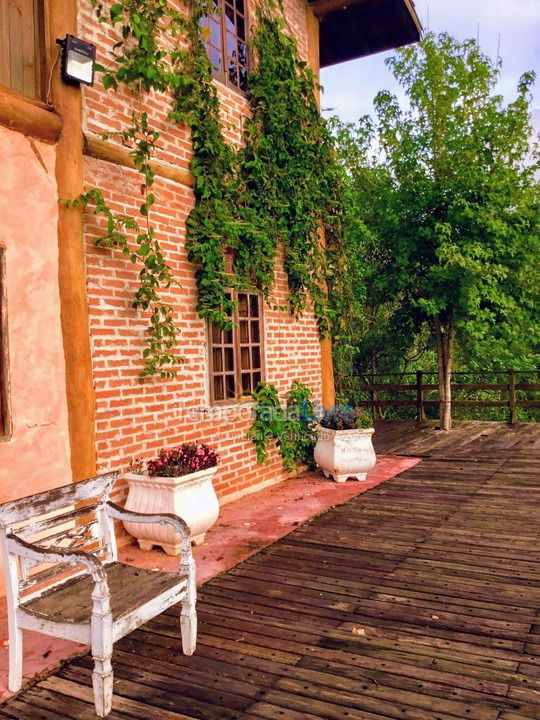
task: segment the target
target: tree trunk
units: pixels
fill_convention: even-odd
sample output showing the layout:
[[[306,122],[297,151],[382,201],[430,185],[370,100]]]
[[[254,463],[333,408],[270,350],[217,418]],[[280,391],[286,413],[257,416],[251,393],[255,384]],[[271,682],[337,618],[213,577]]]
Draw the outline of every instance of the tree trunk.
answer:
[[[434,317],[434,325],[437,349],[439,402],[440,429],[446,431],[450,430],[452,426],[452,409],[451,404],[452,398],[451,389],[452,357],[454,333],[454,326],[451,318],[444,326],[439,315]]]

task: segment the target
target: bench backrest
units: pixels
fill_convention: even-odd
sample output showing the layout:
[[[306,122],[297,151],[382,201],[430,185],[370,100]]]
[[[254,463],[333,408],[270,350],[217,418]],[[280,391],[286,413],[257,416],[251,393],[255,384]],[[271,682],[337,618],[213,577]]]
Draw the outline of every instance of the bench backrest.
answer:
[[[112,486],[117,476],[116,471],[8,502],[0,505],[0,540],[4,544],[6,536],[12,533],[22,539],[46,549],[58,548],[89,552],[103,560],[115,559],[116,551],[111,521],[105,516],[104,503],[108,500]],[[22,592],[29,593],[37,589],[41,592],[67,573],[74,572],[63,565],[48,565],[26,558],[18,558],[16,563],[5,563],[6,580],[16,597]]]

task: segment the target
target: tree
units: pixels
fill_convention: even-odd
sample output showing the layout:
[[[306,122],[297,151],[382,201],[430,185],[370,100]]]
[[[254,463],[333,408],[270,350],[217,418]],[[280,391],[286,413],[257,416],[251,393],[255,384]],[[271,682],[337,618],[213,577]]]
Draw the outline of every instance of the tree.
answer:
[[[506,105],[496,90],[501,64],[482,54],[475,40],[458,41],[446,34],[429,34],[417,45],[401,49],[386,62],[405,92],[408,105],[402,109],[396,96],[383,90],[376,97],[376,144],[389,179],[384,205],[385,221],[377,224],[381,278],[410,313],[413,324],[428,323],[436,343],[441,426],[445,431],[451,428],[451,376],[456,340],[470,356],[479,356],[489,345],[512,349],[514,355],[526,355],[539,339],[537,263],[540,229],[540,196],[535,174],[540,166],[537,150],[531,156],[530,91],[536,77],[533,72],[523,74],[518,84],[516,100]]]
[[[345,392],[348,401],[352,401],[350,380],[352,376],[364,378],[364,382],[376,382],[374,376],[378,373],[390,373],[400,375],[410,369],[410,364],[418,361],[425,351],[425,337],[404,303],[404,298],[388,285],[383,269],[389,262],[388,250],[381,238],[384,234],[390,208],[393,189],[392,175],[373,148],[375,129],[369,116],[365,116],[357,123],[345,123],[334,117],[330,119],[330,126],[333,133],[337,159],[343,171],[344,209],[342,220],[342,254],[347,263],[341,266],[340,276],[332,278],[330,297],[334,309],[333,338],[336,388]]]

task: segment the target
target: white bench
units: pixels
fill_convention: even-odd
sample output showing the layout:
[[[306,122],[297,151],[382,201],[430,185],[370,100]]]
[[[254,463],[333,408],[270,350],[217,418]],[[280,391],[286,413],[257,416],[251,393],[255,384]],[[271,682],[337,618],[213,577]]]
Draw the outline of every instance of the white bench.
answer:
[[[192,556],[189,526],[176,515],[154,515],[134,513],[109,502],[110,491],[117,473],[103,475],[0,505],[0,539],[6,583],[9,630],[9,690],[16,693],[22,686],[22,628],[90,645],[94,662],[93,683],[96,714],[104,718],[111,710],[113,688],[112,651],[114,642],[176,603],[182,602],[180,620],[183,652],[190,656],[195,650],[197,629],[195,564]],[[142,523],[171,524],[182,539],[179,574],[147,571],[118,562],[113,522],[114,518]]]

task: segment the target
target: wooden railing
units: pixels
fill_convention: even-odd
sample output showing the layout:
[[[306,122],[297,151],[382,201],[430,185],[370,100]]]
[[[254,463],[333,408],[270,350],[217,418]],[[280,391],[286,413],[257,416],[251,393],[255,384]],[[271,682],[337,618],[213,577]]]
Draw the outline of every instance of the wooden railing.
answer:
[[[356,406],[370,407],[374,410],[384,407],[417,407],[417,420],[426,420],[425,408],[429,406],[438,407],[439,397],[426,399],[426,392],[438,393],[438,384],[434,382],[425,382],[426,375],[429,379],[438,377],[435,372],[416,371],[412,372],[385,374],[375,374],[369,377],[369,382],[357,382],[363,379],[359,377],[345,379],[341,384],[341,389],[346,392],[370,393],[370,400],[353,400]],[[519,378],[523,375],[538,375],[540,371],[521,371],[510,370],[506,371],[493,371],[455,372],[452,377],[457,380],[464,376],[492,376],[496,379],[504,377],[504,382],[477,383],[458,382],[452,383],[452,392],[467,391],[501,391],[507,394],[507,398],[500,400],[452,399],[452,407],[491,408],[509,408],[509,423],[516,423],[516,408],[540,408],[540,394],[534,399],[522,399],[518,397],[518,391],[525,391],[531,394],[538,394],[540,390],[540,383],[520,382]],[[377,395],[381,392],[410,393],[409,397],[397,399],[380,399]],[[376,381],[385,378],[395,378],[395,377],[415,379],[410,383],[405,382],[393,383]]]

